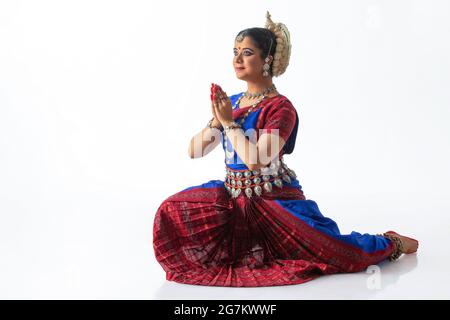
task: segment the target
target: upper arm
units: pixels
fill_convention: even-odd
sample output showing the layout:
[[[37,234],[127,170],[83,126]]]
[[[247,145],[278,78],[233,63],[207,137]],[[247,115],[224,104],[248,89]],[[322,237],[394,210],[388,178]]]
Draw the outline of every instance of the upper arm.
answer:
[[[277,156],[284,146],[286,142],[282,137],[277,134],[273,133],[263,133],[259,138],[257,143],[258,161],[259,165],[254,166],[253,169],[257,169],[261,167],[267,166]]]
[[[268,111],[263,125],[260,131],[261,134],[258,139],[257,144],[259,163],[263,166],[269,164],[280,152],[286,143],[294,128],[296,123],[296,110],[289,101],[283,101],[279,106],[271,106],[270,110]]]

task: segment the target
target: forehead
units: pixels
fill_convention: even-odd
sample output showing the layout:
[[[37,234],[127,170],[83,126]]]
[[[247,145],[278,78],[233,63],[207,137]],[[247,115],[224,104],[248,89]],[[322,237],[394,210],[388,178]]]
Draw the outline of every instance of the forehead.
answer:
[[[235,40],[234,44],[234,48],[239,50],[243,48],[250,48],[254,50],[258,50],[257,49],[254,45],[251,39],[247,36],[241,41],[240,42]]]

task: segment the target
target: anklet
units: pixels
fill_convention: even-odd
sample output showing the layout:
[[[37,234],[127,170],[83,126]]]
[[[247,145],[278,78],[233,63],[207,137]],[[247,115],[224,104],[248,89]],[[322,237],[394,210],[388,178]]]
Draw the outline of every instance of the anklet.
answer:
[[[401,240],[398,236],[392,235],[394,234],[382,233],[384,234],[379,234],[377,235],[383,236],[389,239],[394,243],[394,248],[395,246],[394,252],[388,257],[390,261],[394,261],[398,259],[402,255],[404,251],[403,244]]]

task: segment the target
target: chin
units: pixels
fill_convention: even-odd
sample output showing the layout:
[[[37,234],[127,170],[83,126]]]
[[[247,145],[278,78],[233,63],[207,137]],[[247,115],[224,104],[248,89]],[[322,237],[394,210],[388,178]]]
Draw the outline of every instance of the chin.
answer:
[[[236,73],[236,77],[241,80],[245,80],[247,79],[247,75],[246,74],[242,74]]]

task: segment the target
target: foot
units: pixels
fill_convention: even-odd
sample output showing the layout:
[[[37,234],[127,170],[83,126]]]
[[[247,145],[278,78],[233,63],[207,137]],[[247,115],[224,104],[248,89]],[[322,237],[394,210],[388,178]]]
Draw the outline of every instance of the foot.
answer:
[[[392,234],[400,238],[401,241],[403,246],[403,253],[408,254],[416,252],[418,248],[418,241],[412,238],[411,238],[404,236],[401,235],[393,231],[388,231],[387,234]]]

